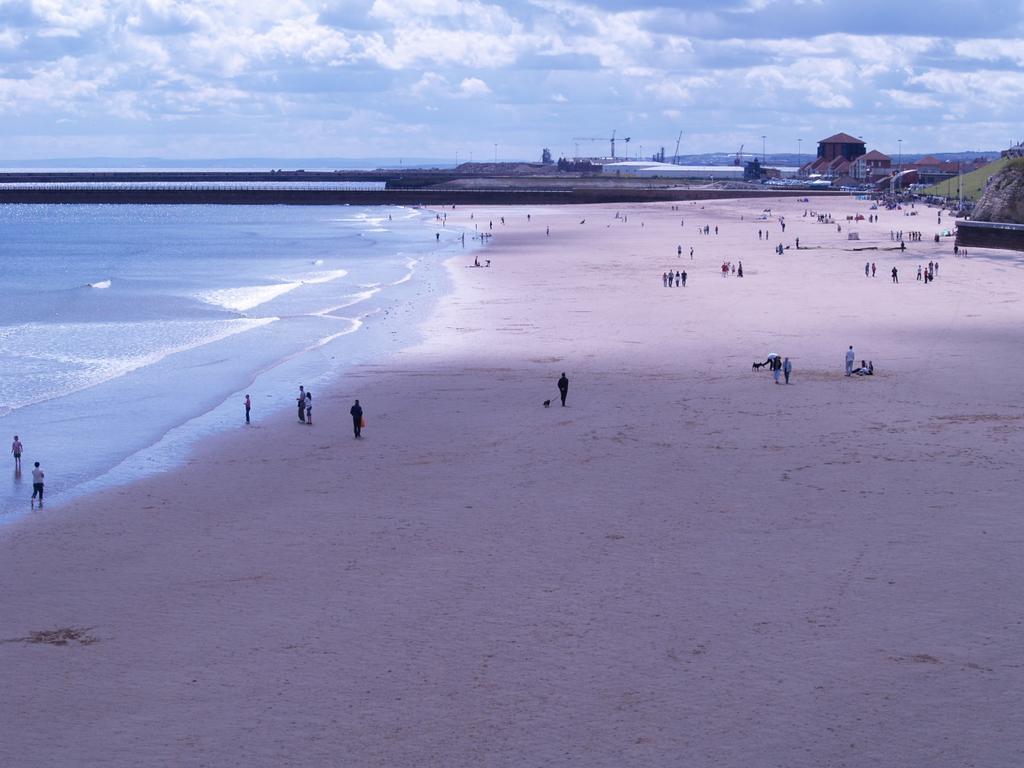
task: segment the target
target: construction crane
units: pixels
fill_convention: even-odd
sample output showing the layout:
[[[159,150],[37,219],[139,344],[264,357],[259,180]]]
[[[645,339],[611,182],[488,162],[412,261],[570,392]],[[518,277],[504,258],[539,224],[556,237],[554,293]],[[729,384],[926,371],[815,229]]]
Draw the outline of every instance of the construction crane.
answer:
[[[734,165],[738,166],[742,164],[743,149],[745,145],[741,144],[739,149],[736,154],[734,161]]]
[[[616,156],[615,153],[616,129],[612,133],[611,138],[603,137],[574,137],[572,141],[610,141],[610,155],[613,160]],[[630,141],[630,137],[627,137],[621,140],[627,144],[627,157],[628,155],[628,144]]]
[[[683,131],[680,131],[676,144],[675,151],[673,158],[673,163],[679,165],[679,149]]]

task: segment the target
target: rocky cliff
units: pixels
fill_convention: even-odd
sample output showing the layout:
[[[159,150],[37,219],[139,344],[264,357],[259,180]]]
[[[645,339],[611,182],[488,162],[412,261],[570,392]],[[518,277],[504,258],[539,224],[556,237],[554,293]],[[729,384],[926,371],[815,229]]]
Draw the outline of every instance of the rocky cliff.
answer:
[[[975,208],[971,218],[978,221],[1024,224],[1024,159],[1014,159],[1006,167],[992,178]]]

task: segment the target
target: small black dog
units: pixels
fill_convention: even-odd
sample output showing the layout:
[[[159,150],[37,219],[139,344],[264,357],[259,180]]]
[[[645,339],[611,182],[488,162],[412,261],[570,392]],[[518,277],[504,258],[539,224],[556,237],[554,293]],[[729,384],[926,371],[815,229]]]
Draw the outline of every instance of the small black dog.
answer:
[[[551,401],[550,399],[543,401],[543,407],[547,408],[550,407]]]
[[[763,366],[767,365],[767,362],[754,362],[752,365],[752,371],[756,371],[760,370]]]

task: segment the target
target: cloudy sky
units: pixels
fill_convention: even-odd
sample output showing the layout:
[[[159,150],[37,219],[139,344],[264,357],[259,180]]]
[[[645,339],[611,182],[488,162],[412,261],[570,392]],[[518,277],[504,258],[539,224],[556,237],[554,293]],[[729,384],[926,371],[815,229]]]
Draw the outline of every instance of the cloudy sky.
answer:
[[[1024,137],[1024,0],[679,0],[661,3],[619,0],[0,0],[0,160],[75,157],[400,157],[538,159],[542,147],[572,155],[579,137],[630,136],[629,155],[665,147],[670,155],[681,130],[683,153],[762,148],[762,135],[768,152],[813,152],[816,140],[841,130],[864,138],[870,147],[895,154],[901,138],[904,153],[1002,148]],[[607,143],[581,141],[580,153],[606,151]]]

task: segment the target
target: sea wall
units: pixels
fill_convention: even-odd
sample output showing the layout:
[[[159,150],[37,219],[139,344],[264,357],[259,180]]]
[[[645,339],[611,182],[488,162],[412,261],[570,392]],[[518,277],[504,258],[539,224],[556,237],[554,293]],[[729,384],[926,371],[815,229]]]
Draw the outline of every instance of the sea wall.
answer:
[[[1024,251],[1024,225],[1003,223],[985,222],[971,220],[958,222],[956,244],[961,247],[991,248]]]
[[[752,191],[705,189],[650,189],[619,187],[559,190],[545,189],[477,189],[469,190],[401,189],[367,190],[277,189],[158,188],[150,189],[130,188],[76,188],[43,186],[32,188],[0,188],[0,203],[25,204],[203,204],[226,205],[420,205],[430,207],[449,205],[555,205],[673,201],[756,198],[774,198],[806,196],[807,190],[760,190]]]

